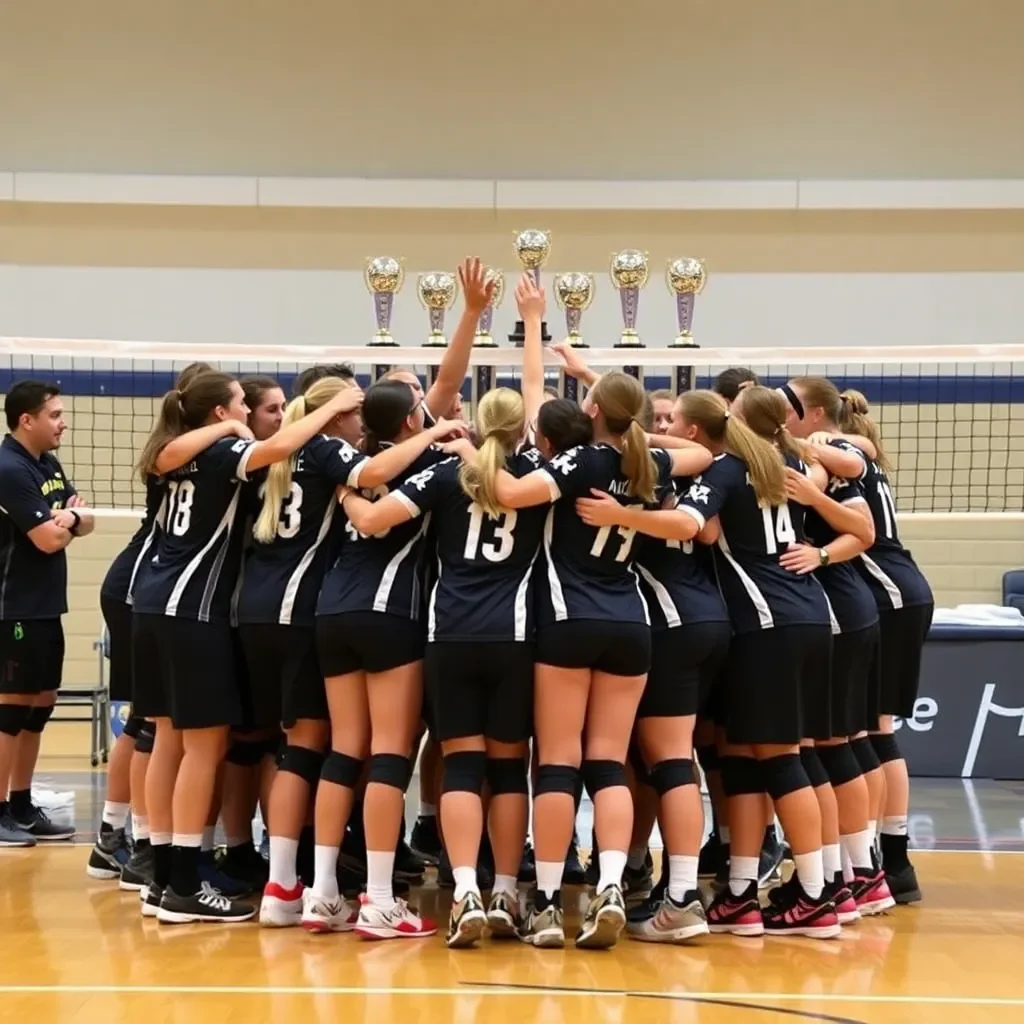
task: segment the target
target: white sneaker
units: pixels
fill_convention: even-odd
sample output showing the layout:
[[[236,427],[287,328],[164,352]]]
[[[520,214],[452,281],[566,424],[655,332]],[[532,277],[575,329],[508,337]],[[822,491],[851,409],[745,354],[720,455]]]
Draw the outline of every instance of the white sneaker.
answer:
[[[357,909],[340,896],[333,899],[320,898],[309,888],[303,892],[303,904],[300,923],[303,928],[313,933],[343,932],[352,930],[355,925],[358,913]]]
[[[50,812],[73,808],[75,801],[75,793],[71,791],[57,791],[42,787],[33,786],[31,790],[31,802],[45,811]]]
[[[368,898],[363,895],[354,932],[361,938],[375,940],[394,938],[418,938],[436,935],[436,924],[432,920],[422,917],[412,910],[404,900],[396,899],[393,907],[388,911],[369,902]]]
[[[302,920],[304,888],[300,880],[294,887],[288,889],[274,882],[268,882],[264,890],[260,906],[259,919],[260,925],[264,927],[287,927],[298,926]]]

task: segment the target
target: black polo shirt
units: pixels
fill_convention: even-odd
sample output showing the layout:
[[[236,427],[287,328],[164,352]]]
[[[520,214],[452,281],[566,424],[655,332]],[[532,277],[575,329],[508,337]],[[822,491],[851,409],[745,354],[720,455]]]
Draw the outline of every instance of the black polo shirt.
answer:
[[[50,555],[40,551],[28,537],[28,532],[48,520],[52,510],[64,508],[69,498],[77,493],[54,454],[47,452],[37,459],[8,433],[0,444],[0,621],[47,619],[55,619],[67,612],[67,562],[65,549]]]

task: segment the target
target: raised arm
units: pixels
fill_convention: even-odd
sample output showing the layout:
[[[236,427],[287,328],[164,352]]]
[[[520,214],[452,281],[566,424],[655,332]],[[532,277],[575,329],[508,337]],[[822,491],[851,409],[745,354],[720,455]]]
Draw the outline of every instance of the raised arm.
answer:
[[[497,475],[495,492],[498,504],[510,510],[552,503],[559,497],[558,489],[551,476],[545,469],[537,470],[519,478],[514,476],[503,468]]]
[[[858,479],[863,475],[865,468],[864,456],[855,452],[850,452],[829,444],[813,444],[813,454],[830,475],[849,479]]]
[[[475,333],[481,314],[493,295],[495,284],[494,280],[486,280],[486,271],[478,258],[467,258],[459,268],[458,274],[464,296],[464,309],[437,371],[437,376],[426,395],[424,403],[435,418],[449,417],[457,394],[463,386],[470,360]]]
[[[673,509],[649,510],[637,505],[622,505],[611,495],[596,489],[591,489],[593,497],[576,499],[576,512],[588,525],[597,527],[610,526],[622,526],[660,539],[686,541],[693,539],[698,534],[699,526],[697,520],[687,513]]]
[[[685,448],[674,448],[669,452],[672,462],[672,476],[698,476],[710,467],[714,458],[709,450],[698,444],[691,444]]]
[[[394,495],[389,495],[374,502],[369,501],[349,488],[339,488],[341,504],[348,518],[359,532],[371,536],[382,533],[389,529],[412,519],[417,514],[410,505]]]
[[[852,535],[864,546],[859,550],[867,550],[874,542],[874,526],[867,504],[862,499],[848,504],[840,504],[823,492],[812,480],[792,469],[786,468],[786,482],[788,499],[815,509],[830,526],[839,533]]]
[[[409,467],[430,445],[455,435],[462,437],[466,436],[467,428],[465,424],[454,420],[440,419],[433,426],[398,444],[384,449],[359,466],[358,484],[360,488],[373,488],[391,480]]]
[[[544,397],[544,381],[542,323],[545,310],[545,296],[542,288],[538,288],[531,275],[524,273],[515,291],[517,307],[524,324],[525,338],[523,348],[522,393],[524,402],[526,423],[531,426],[535,424],[540,406]]]
[[[565,372],[574,377],[588,389],[592,389],[599,379],[601,375],[589,367],[579,350],[570,345],[567,340],[550,346],[551,351],[557,353],[564,363]]]
[[[155,470],[160,475],[164,475],[184,466],[217,441],[229,436],[245,437],[250,439],[254,436],[247,425],[236,420],[230,419],[188,431],[170,441],[160,452],[156,459]]]

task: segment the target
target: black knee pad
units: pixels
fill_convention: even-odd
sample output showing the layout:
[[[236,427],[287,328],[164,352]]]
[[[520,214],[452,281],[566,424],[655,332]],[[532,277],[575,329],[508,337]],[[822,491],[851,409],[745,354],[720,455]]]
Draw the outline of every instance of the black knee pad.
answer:
[[[311,786],[315,785],[320,776],[325,757],[321,752],[300,746],[286,745],[277,758],[277,766],[279,771],[293,774],[301,778]]]
[[[797,754],[787,754],[759,761],[764,780],[765,788],[773,800],[777,802],[786,796],[801,789],[810,787],[810,782],[802,763],[801,756]]]
[[[762,769],[756,758],[730,755],[720,758],[720,767],[724,792],[727,797],[736,797],[746,795],[759,795],[765,793],[765,783]]]
[[[535,797],[548,793],[559,793],[568,795],[578,800],[577,793],[581,792],[582,786],[580,772],[575,766],[555,764],[540,764],[538,768],[537,780],[534,792]]]
[[[603,789],[627,785],[625,767],[622,762],[610,760],[596,760],[584,759],[582,766],[582,774],[585,786],[592,799]]]
[[[404,792],[408,786],[411,775],[411,763],[409,758],[393,753],[381,753],[372,755],[369,762],[369,768],[367,782],[387,785]]]
[[[234,739],[230,743],[225,759],[226,761],[238,766],[249,767],[256,765],[261,761],[266,751],[264,740],[244,740]]]
[[[492,797],[504,794],[528,794],[528,786],[527,770],[525,758],[487,758],[486,775]]]
[[[676,788],[696,783],[696,776],[692,759],[671,759],[656,763],[650,770],[651,783],[659,797]]]
[[[901,754],[894,734],[871,734],[870,741],[881,764],[901,759]]]
[[[353,789],[358,784],[362,770],[363,761],[340,752],[332,750],[324,759],[320,774],[320,780]]]
[[[24,729],[26,721],[32,709],[31,705],[17,704],[0,704],[0,733],[11,736],[16,736]]]
[[[851,782],[862,776],[861,767],[849,743],[825,746],[817,748],[819,758],[833,787],[841,786]]]
[[[816,748],[803,746],[800,752],[800,760],[812,787],[816,788],[827,785],[830,781],[829,776],[819,756]]]
[[[881,767],[881,763],[869,736],[863,736],[850,741],[850,747],[860,766],[862,773],[866,774]]]
[[[145,722],[145,719],[132,715],[127,719],[122,730],[122,735],[132,739],[137,740],[140,729]]]
[[[712,744],[711,745],[703,746],[696,748],[697,759],[701,768],[705,774],[712,771],[721,770],[721,760],[716,746]]]
[[[442,794],[450,792],[465,792],[481,795],[487,770],[487,759],[485,751],[457,751],[443,756]]]
[[[54,706],[50,705],[45,707],[31,707],[23,726],[23,731],[39,734],[42,733],[47,723],[53,714],[54,710]]]
[[[139,730],[136,736],[135,747],[135,752],[143,754],[151,754],[153,750],[155,739],[156,727],[155,723],[141,719]]]

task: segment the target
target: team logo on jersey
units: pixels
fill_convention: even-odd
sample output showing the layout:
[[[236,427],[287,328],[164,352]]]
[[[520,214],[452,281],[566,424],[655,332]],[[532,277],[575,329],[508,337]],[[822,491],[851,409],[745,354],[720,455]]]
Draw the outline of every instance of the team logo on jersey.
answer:
[[[573,459],[574,449],[556,455],[549,464],[550,470],[556,470],[567,476],[575,469],[577,464]]]
[[[687,496],[688,500],[695,502],[708,504],[710,495],[710,486],[698,483],[693,483],[689,489]]]
[[[338,454],[342,461],[346,463],[351,462],[357,453],[355,449],[344,441],[338,448]]]
[[[829,482],[828,491],[829,494],[834,494],[843,488],[847,482],[844,478],[836,477],[832,477]]]
[[[408,478],[407,483],[415,487],[420,491],[424,490],[427,484],[432,478],[434,474],[433,469],[427,469]]]

